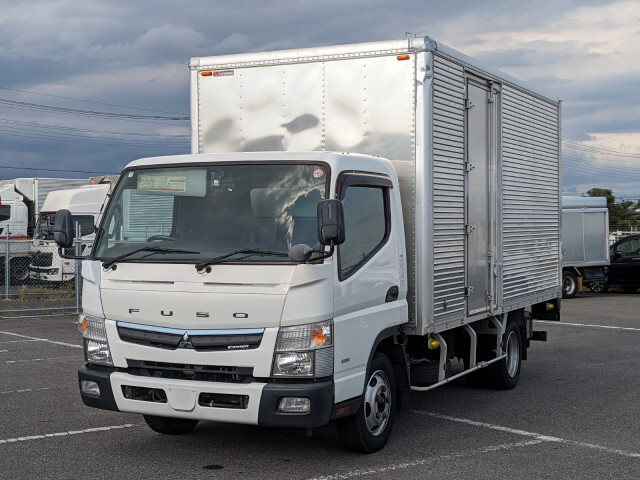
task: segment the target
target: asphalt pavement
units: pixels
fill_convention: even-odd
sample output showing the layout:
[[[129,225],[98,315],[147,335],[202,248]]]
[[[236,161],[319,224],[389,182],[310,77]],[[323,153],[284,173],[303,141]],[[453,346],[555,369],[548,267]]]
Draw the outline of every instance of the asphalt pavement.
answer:
[[[411,411],[398,415],[391,440],[384,450],[372,455],[355,454],[343,449],[333,425],[315,429],[309,438],[304,431],[202,422],[190,433],[180,437],[159,435],[148,428],[140,416],[92,409],[83,405],[78,392],[76,372],[84,360],[74,316],[19,318],[0,318],[0,478],[22,479],[139,478],[168,479],[194,478],[327,479],[367,478],[402,479],[636,479],[640,477],[640,294],[611,293],[600,295],[584,293],[562,303],[562,322],[535,322],[535,329],[548,331],[548,342],[533,342],[516,388],[509,392],[467,387],[464,378],[430,392],[412,394]]]

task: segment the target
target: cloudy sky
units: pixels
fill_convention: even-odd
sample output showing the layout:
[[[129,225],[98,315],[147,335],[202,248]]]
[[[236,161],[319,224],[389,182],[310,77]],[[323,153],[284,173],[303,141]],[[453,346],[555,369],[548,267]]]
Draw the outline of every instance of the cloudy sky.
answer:
[[[568,191],[584,192],[592,187],[611,188],[617,198],[639,199],[640,189],[640,0],[539,0],[535,2],[510,0],[327,0],[319,1],[251,0],[130,0],[0,0],[0,179],[28,176],[85,177],[95,174],[118,173],[127,162],[140,157],[190,152],[188,62],[190,57],[404,38],[407,31],[430,37],[520,79],[563,100],[563,188]]]

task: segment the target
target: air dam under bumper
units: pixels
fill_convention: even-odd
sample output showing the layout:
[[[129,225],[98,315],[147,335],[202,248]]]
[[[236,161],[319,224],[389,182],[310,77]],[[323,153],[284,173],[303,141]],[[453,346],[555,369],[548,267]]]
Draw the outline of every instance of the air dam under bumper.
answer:
[[[85,405],[96,408],[149,415],[267,426],[277,426],[299,428],[315,427],[327,424],[330,420],[333,406],[333,382],[299,383],[260,383],[256,382],[245,384],[217,383],[163,379],[136,376],[103,368],[88,366],[81,367],[78,371],[79,385],[83,380],[96,382],[100,389],[100,396],[89,395],[80,390],[82,399]],[[309,413],[282,413],[277,410],[282,397],[302,397],[310,399],[311,407]],[[126,398],[124,391],[140,391],[156,390],[164,392],[165,401]],[[216,406],[217,399],[222,399],[223,406]],[[224,405],[224,399],[232,399],[228,403]]]

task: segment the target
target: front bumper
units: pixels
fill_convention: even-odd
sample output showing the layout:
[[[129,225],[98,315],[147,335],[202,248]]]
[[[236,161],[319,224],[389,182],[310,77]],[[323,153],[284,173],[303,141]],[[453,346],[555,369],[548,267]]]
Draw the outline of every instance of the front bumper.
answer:
[[[79,386],[83,380],[98,383],[100,396],[90,395],[80,389],[82,399],[85,405],[102,409],[167,417],[215,421],[232,423],[305,428],[320,426],[330,422],[333,406],[333,382],[268,383],[254,382],[241,384],[176,380],[132,375],[111,369],[85,365],[78,370]],[[277,410],[282,397],[302,397],[310,399],[311,407],[308,413],[282,413]],[[154,392],[144,398],[134,392]]]

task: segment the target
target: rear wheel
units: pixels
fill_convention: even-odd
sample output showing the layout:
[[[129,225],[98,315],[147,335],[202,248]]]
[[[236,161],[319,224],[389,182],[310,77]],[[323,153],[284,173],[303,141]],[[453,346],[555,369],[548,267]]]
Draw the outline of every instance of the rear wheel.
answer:
[[[498,389],[507,390],[513,389],[517,385],[519,378],[521,366],[522,352],[522,344],[520,331],[515,322],[512,321],[507,323],[506,329],[503,336],[504,350],[506,354],[506,358],[487,367],[487,377],[493,387]]]
[[[144,419],[149,427],[158,433],[172,435],[181,435],[189,432],[197,425],[198,421],[194,420],[174,418],[154,416],[150,415],[143,415]]]
[[[563,287],[562,294],[563,298],[574,298],[577,292],[578,288],[577,276],[574,272],[570,271],[563,271]]]
[[[356,414],[338,421],[337,425],[339,434],[349,449],[356,452],[365,453],[373,453],[383,448],[386,444],[390,436],[395,418],[396,402],[396,384],[393,366],[388,357],[381,353],[375,353],[367,373],[367,381],[362,405]]]
[[[589,286],[590,290],[595,293],[606,293],[608,290],[608,283],[606,279],[602,279],[598,280],[590,281]]]

